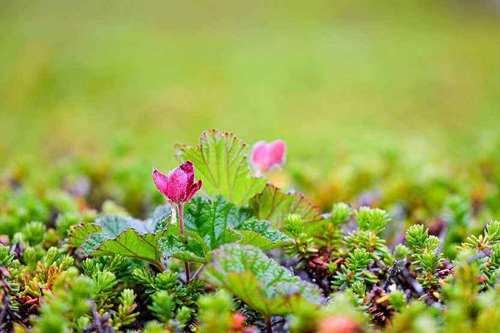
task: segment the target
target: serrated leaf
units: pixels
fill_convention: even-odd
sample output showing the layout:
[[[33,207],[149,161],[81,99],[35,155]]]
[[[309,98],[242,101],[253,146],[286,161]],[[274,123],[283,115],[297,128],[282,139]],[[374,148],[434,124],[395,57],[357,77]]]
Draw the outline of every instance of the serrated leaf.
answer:
[[[154,226],[154,232],[157,232],[161,230],[166,228],[167,224],[169,223],[168,219],[172,216],[172,206],[168,204],[164,205],[157,206],[154,212],[150,223]]]
[[[248,203],[249,199],[264,189],[266,183],[266,179],[254,177],[248,164],[249,147],[232,133],[214,130],[204,131],[201,137],[199,146],[188,146],[176,145],[179,158],[183,161],[190,160],[195,166],[196,173],[199,178],[203,180],[203,189],[211,196],[222,195],[232,202],[239,206]]]
[[[289,237],[283,233],[277,230],[271,229],[271,224],[266,221],[261,221],[254,219],[250,219],[241,224],[238,228],[238,230],[251,231],[255,232],[268,239],[274,242],[280,242],[278,241],[286,242],[291,241]]]
[[[270,223],[266,221],[259,221],[255,219],[247,220],[238,228],[238,232],[243,236],[238,243],[242,245],[251,245],[260,249],[266,251],[283,246],[292,241],[289,237],[280,231],[271,229]]]
[[[116,215],[108,215],[103,217],[96,220],[95,224],[101,227],[103,232],[111,238],[116,237],[127,229],[132,228],[136,230],[140,234],[152,233],[154,228],[152,227],[150,223],[145,222],[133,218],[120,216]]]
[[[315,205],[306,199],[303,194],[297,193],[287,193],[283,192],[278,188],[273,185],[268,184],[263,191],[250,200],[250,206],[255,215],[258,219],[270,221],[275,228],[279,228],[282,227],[284,219],[290,214],[296,214],[300,215],[303,221],[306,222],[318,221],[322,219],[321,210]]]
[[[97,219],[95,223],[83,223],[72,228],[69,239],[70,245],[76,247],[81,246],[86,255],[115,255],[117,254],[147,261],[161,267],[161,260],[162,254],[159,249],[158,240],[168,234],[178,232],[178,228],[168,228],[168,221],[169,215],[164,212],[155,218],[144,221],[126,217],[110,215]]]
[[[286,235],[276,230],[271,230],[268,222],[255,220],[249,210],[245,208],[240,208],[219,196],[212,200],[202,197],[196,196],[185,206],[184,215],[184,220],[188,244],[191,242],[198,243],[205,248],[203,252],[197,252],[185,246],[173,238],[162,240],[162,249],[165,255],[183,260],[200,262],[209,260],[212,251],[225,244],[236,243],[252,245],[266,251],[283,245],[291,240]]]
[[[185,222],[186,230],[196,233],[203,238],[208,247],[212,250],[219,248],[221,245],[236,242],[252,245],[266,251],[280,246],[289,241],[288,237],[279,231],[270,229],[270,224],[265,221],[258,221],[253,218],[251,212],[244,208],[240,208],[224,199],[223,197],[219,196],[212,200],[201,197],[195,197],[191,202],[186,205],[185,214]]]
[[[186,203],[184,219],[186,230],[196,233],[202,237],[209,248],[213,250],[226,243],[227,239],[223,236],[228,228],[237,228],[251,217],[251,213],[245,209],[237,207],[220,196],[216,197],[213,201],[207,198],[195,196],[190,203]]]
[[[85,255],[91,255],[104,241],[109,240],[109,236],[108,236],[104,233],[100,232],[102,233],[97,233],[89,235],[86,241],[81,246]]]
[[[219,250],[214,252],[214,262],[208,266],[205,275],[211,283],[226,289],[242,300],[265,317],[268,318],[274,315],[284,315],[293,312],[305,302],[319,304],[324,300],[319,290],[315,285],[301,280],[296,276],[273,260],[269,258],[260,250],[254,247],[233,244],[224,246]]]
[[[207,260],[207,252],[202,239],[198,239],[192,235],[188,235],[184,236],[178,235],[172,235],[164,237],[159,241],[160,246],[161,250],[164,255],[185,261],[205,263]]]
[[[284,245],[287,242],[278,242],[272,241],[265,237],[253,231],[246,230],[248,231],[238,231],[242,238],[238,242],[238,244],[245,245],[250,245],[258,248],[264,251],[268,251]]]
[[[158,239],[164,236],[168,232],[165,230],[156,234],[150,233],[141,234],[132,228],[128,228],[121,233],[115,238],[104,240],[96,249],[92,251],[91,255],[115,255],[117,254],[147,261],[151,263],[156,264],[161,261],[161,253],[158,248]]]
[[[90,235],[102,232],[102,228],[98,225],[86,222],[84,222],[79,224],[72,227],[71,230],[69,240],[69,245],[72,247],[80,247],[87,239]]]

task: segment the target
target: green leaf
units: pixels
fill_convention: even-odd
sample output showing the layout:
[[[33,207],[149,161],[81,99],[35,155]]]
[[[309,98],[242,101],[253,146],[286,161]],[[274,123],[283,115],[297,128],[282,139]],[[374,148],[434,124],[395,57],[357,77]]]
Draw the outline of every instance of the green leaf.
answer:
[[[87,240],[90,235],[102,232],[102,228],[98,225],[86,222],[84,222],[79,224],[72,227],[71,230],[69,240],[69,245],[72,247],[80,247]]]
[[[114,215],[108,215],[101,218],[97,219],[95,223],[102,228],[102,232],[106,234],[111,238],[116,237],[127,229],[132,228],[138,233],[142,234],[149,233],[153,232],[154,228],[151,223],[127,217],[120,216]]]
[[[203,244],[203,240],[188,234],[189,235],[184,236],[178,235],[170,235],[162,238],[159,242],[161,250],[164,255],[185,261],[205,263],[207,260],[207,253],[205,245]]]
[[[194,232],[203,238],[208,247],[213,250],[228,242],[224,234],[228,228],[237,228],[252,216],[250,212],[246,209],[236,207],[236,205],[230,203],[220,196],[216,197],[213,201],[207,198],[196,196],[190,202],[186,204],[184,218],[186,230]]]
[[[258,220],[266,220],[271,222],[274,227],[281,228],[286,217],[290,214],[298,214],[304,222],[318,221],[322,219],[321,210],[315,205],[306,199],[303,194],[297,193],[285,193],[273,185],[268,184],[263,192],[251,199],[250,206]]]
[[[223,197],[219,196],[212,200],[201,197],[196,197],[186,205],[185,214],[185,225],[187,230],[197,234],[203,239],[210,250],[214,250],[225,244],[236,242],[252,245],[266,251],[283,245],[291,240],[284,234],[277,230],[271,230],[268,222],[255,220],[249,210],[244,208],[240,208],[224,199]]]
[[[110,215],[97,219],[95,223],[82,223],[72,228],[69,239],[69,244],[74,247],[81,247],[86,255],[121,255],[147,261],[161,267],[161,262],[162,254],[159,249],[158,240],[168,234],[174,234],[178,232],[178,228],[168,228],[170,213],[164,211],[154,218],[143,221],[126,217]]]
[[[188,261],[203,262],[209,261],[213,250],[220,248],[223,244],[237,243],[254,246],[266,251],[282,246],[292,240],[278,230],[271,230],[268,222],[255,220],[249,210],[245,208],[240,208],[220,196],[212,200],[204,197],[196,196],[185,206],[184,219],[186,234],[185,239],[180,236],[170,237],[161,240],[161,249],[166,256]]]
[[[167,204],[156,207],[154,212],[150,223],[154,226],[154,232],[157,232],[163,229],[165,229],[169,222],[169,218],[171,217],[172,213],[172,206],[168,204]]]
[[[287,235],[277,230],[270,229],[271,226],[269,222],[265,221],[259,221],[255,219],[250,219],[239,226],[238,230],[242,237],[238,244],[245,245],[251,245],[265,251],[280,247],[292,241]]]
[[[201,137],[199,146],[188,146],[176,145],[179,158],[183,161],[190,160],[195,166],[196,175],[203,180],[203,189],[211,196],[222,195],[232,202],[239,206],[248,203],[249,199],[264,189],[266,183],[265,179],[252,176],[248,161],[249,149],[247,145],[231,133],[214,130],[204,131]]]
[[[89,235],[87,240],[81,246],[85,255],[90,255],[96,250],[97,250],[102,243],[110,239],[109,236],[104,233],[100,232],[100,233],[91,234]]]
[[[155,234],[151,233],[140,234],[134,228],[129,228],[122,232],[114,238],[107,239],[89,254],[96,255],[115,255],[117,254],[133,258],[144,260],[157,265],[161,260],[162,255],[158,248],[158,239],[164,236],[168,232],[165,230]]]
[[[242,300],[265,317],[268,318],[274,315],[284,315],[295,311],[306,303],[319,304],[323,301],[320,291],[315,285],[301,280],[296,276],[273,260],[269,258],[260,250],[251,246],[245,246],[233,244],[224,246],[219,250],[214,252],[214,262],[208,266],[205,275],[211,283],[224,288]]]

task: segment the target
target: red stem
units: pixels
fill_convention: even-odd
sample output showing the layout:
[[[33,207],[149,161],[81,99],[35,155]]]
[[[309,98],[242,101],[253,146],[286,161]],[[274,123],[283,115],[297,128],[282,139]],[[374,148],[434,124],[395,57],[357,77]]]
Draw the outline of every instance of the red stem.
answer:
[[[272,326],[271,317],[267,317],[269,318],[265,318],[266,328],[266,333],[273,333],[272,328]]]
[[[183,215],[184,214],[183,212],[184,204],[180,203],[181,204],[177,204],[178,214],[179,221],[180,227],[180,232],[181,236],[185,236],[185,231]],[[190,281],[190,273],[189,266],[188,262],[184,262],[185,266],[186,279],[186,283],[189,283]]]

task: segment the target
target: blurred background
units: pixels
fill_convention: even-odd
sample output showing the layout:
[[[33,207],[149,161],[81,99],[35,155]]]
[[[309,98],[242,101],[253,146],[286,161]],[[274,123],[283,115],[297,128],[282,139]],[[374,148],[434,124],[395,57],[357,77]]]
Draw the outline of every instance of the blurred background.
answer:
[[[332,181],[350,172],[338,169],[345,165],[361,165],[366,158],[451,167],[463,165],[499,148],[500,115],[500,8],[495,1],[438,0],[270,1],[115,1],[14,0],[0,2],[0,162],[7,170],[30,164],[41,181],[56,164],[69,159],[83,159],[97,163],[108,163],[124,155],[141,167],[141,174],[148,175],[153,164],[165,170],[175,165],[172,143],[181,142],[195,144],[203,129],[216,128],[233,132],[248,143],[263,140],[283,139],[287,142],[290,171],[307,169],[319,179],[329,170],[337,169]],[[333,191],[328,202],[346,197]],[[302,179],[302,188],[307,192],[307,180]]]

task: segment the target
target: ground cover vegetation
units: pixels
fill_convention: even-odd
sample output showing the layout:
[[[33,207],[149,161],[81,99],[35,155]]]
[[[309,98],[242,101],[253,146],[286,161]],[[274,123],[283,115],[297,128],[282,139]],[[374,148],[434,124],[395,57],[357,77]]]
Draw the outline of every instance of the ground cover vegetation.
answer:
[[[500,156],[494,152],[471,163],[467,169],[457,169],[446,174],[425,172],[427,165],[408,171],[389,158],[381,165],[353,166],[332,180],[322,175],[286,166],[286,143],[280,140],[268,143],[262,141],[250,146],[231,133],[209,129],[203,133],[197,145],[175,145],[178,166],[169,172],[160,166],[150,166],[144,178],[143,164],[121,163],[122,155],[118,152],[110,168],[77,160],[58,165],[47,177],[54,186],[47,189],[36,188],[22,167],[9,168],[3,175],[0,200],[0,330],[8,332],[260,332],[497,332],[500,328],[500,222],[494,219],[500,213]],[[331,202],[342,196],[345,202]]]

